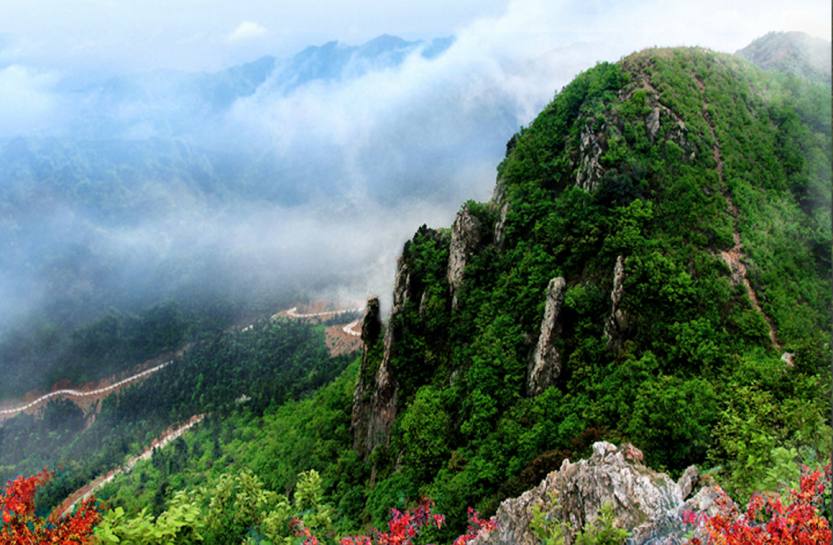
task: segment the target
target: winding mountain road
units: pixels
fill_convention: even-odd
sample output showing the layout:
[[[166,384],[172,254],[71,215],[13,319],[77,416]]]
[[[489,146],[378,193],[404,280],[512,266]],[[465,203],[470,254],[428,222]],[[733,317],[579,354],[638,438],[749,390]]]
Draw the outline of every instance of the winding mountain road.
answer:
[[[112,392],[128,384],[146,377],[161,370],[174,362],[172,359],[163,363],[135,374],[105,387],[89,390],[62,389],[51,392],[23,405],[0,410],[0,417],[8,417],[37,407],[45,403],[54,398],[62,397],[79,399],[104,395]]]
[[[359,337],[361,336],[361,332],[355,330],[356,326],[360,325],[363,319],[358,319],[349,323],[342,327],[342,331],[350,336]]]
[[[69,514],[76,505],[121,474],[131,471],[140,461],[149,459],[155,450],[162,448],[182,435],[204,419],[205,415],[199,414],[178,426],[169,428],[139,454],[131,457],[122,465],[103,474],[71,494],[54,510],[53,514],[60,516]],[[0,417],[7,416],[31,409],[54,398],[63,396],[73,398],[91,397],[110,393],[125,385],[157,372],[176,361],[172,359],[124,379],[106,387],[86,391],[66,389],[54,391],[24,405],[0,411]],[[323,320],[349,313],[364,311],[363,307],[301,314],[296,306],[273,315],[272,318],[283,317],[294,319],[319,319]],[[360,337],[361,333],[354,329],[361,324],[361,317],[339,328],[340,332],[351,337]],[[239,331],[246,332],[253,328],[255,324],[249,324]]]
[[[155,373],[174,363],[176,359],[170,359],[162,363],[149,368],[106,386],[89,390],[77,389],[63,389],[52,391],[33,400],[16,406],[0,409],[0,420],[5,419],[26,411],[35,409],[54,399],[63,398],[81,400],[108,395],[129,384],[138,381]],[[281,311],[271,317],[275,318],[281,316],[293,319],[319,319],[323,320],[354,312],[360,312],[364,309],[360,307],[309,313],[300,313],[297,306]],[[359,324],[360,319],[347,324],[341,329],[344,333],[353,337],[359,337],[360,333],[355,330],[355,326]],[[253,328],[253,323],[240,330],[244,332]]]
[[[327,311],[325,311],[314,313],[298,313],[298,307],[292,307],[292,308],[285,310],[273,315],[273,317],[283,316],[295,319],[325,319],[338,316],[344,314],[355,312],[362,312],[364,308],[360,307]]]
[[[204,419],[205,414],[197,414],[179,426],[170,428],[156,439],[141,453],[128,459],[124,464],[98,477],[70,495],[55,509],[54,513],[63,516],[70,514],[74,506],[114,479],[119,475],[131,471],[137,463],[151,458],[155,450],[163,448],[170,443],[181,436],[187,431]]]

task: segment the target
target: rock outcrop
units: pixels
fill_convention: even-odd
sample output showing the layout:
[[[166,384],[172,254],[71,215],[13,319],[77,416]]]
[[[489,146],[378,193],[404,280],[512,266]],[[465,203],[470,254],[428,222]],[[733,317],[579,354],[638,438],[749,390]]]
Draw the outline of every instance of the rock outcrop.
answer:
[[[503,243],[505,231],[505,227],[509,210],[509,202],[506,190],[505,184],[499,177],[496,183],[491,202],[498,213],[498,217],[494,229],[494,241],[497,246],[501,247]]]
[[[613,285],[610,296],[611,302],[611,310],[605,325],[605,336],[608,340],[608,347],[617,348],[621,345],[622,336],[627,326],[627,318],[625,313],[621,308],[621,303],[624,293],[624,282],[625,276],[624,267],[625,263],[624,256],[617,256],[613,274]]]
[[[695,466],[689,466],[684,472],[678,480],[677,484],[681,491],[682,496],[685,498],[691,494],[698,483],[700,479],[699,472]]]
[[[451,229],[451,238],[447,271],[447,277],[452,299],[452,307],[456,307],[457,301],[457,293],[463,281],[465,267],[468,261],[481,242],[481,222],[471,211],[468,205],[464,205],[457,215]]]
[[[666,475],[647,468],[633,454],[635,447],[619,448],[607,442],[596,442],[590,459],[572,463],[565,459],[560,469],[549,474],[539,486],[501,504],[496,514],[497,528],[491,532],[481,532],[471,545],[538,545],[540,541],[530,528],[534,509],[539,509],[550,520],[559,520],[569,524],[570,530],[566,536],[566,545],[571,545],[577,532],[589,522],[596,518],[603,504],[610,503],[614,509],[616,525],[630,531],[629,544],[677,545],[687,541],[689,528],[682,523],[682,515],[686,510],[713,514],[721,505],[718,500],[722,495],[717,487],[701,489],[690,501],[685,501],[685,490]],[[686,471],[686,483],[691,482],[693,469]]]
[[[577,186],[589,192],[595,191],[604,172],[601,162],[601,157],[606,147],[605,138],[606,130],[604,126],[598,131],[594,131],[591,123],[587,123],[582,130],[580,138],[579,161],[575,181]]]
[[[405,257],[400,257],[397,266],[390,323],[385,331],[382,347],[383,353],[380,364],[374,369],[375,362],[379,362],[378,352],[372,353],[378,343],[381,332],[381,321],[379,315],[379,301],[374,298],[369,301],[362,328],[362,338],[364,342],[364,350],[358,383],[354,395],[351,422],[354,447],[361,455],[367,455],[377,446],[386,442],[390,428],[396,416],[396,382],[390,371],[390,362],[396,334],[395,319],[397,314],[401,312],[409,296],[411,278]]]
[[[564,277],[557,277],[550,280],[547,289],[546,303],[538,340],[528,372],[527,385],[528,392],[532,395],[537,395],[549,386],[553,384],[560,374],[562,366],[560,354],[555,343],[561,331],[559,317],[563,303],[566,284]]]
[[[351,419],[351,428],[354,439],[354,448],[363,453],[365,448],[372,407],[370,402],[373,396],[373,389],[375,385],[375,378],[369,381],[366,377],[375,377],[371,353],[379,342],[382,331],[381,316],[379,298],[373,297],[368,300],[364,317],[362,322],[361,335],[363,350],[359,380],[354,391]]]
[[[366,359],[367,349],[377,342],[382,330],[380,304],[378,297],[373,297],[368,300],[366,307],[365,314],[363,318],[361,330],[361,338],[364,348],[364,356]]]

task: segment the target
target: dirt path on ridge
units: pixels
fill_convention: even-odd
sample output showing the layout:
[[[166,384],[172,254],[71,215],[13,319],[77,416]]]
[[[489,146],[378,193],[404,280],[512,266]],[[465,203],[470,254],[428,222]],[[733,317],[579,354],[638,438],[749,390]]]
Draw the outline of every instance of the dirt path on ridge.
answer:
[[[695,81],[703,97],[702,113],[707,123],[711,137],[714,143],[712,149],[713,157],[716,163],[716,169],[722,193],[726,202],[727,209],[733,218],[733,246],[728,250],[720,250],[721,257],[731,270],[733,283],[743,285],[755,311],[759,313],[767,324],[769,337],[772,345],[778,352],[783,352],[783,346],[777,335],[777,330],[773,321],[763,310],[756,292],[748,278],[747,269],[744,262],[746,258],[739,230],[739,211],[732,197],[731,192],[724,179],[724,165],[720,146],[709,110],[705,92],[705,86],[701,79],[695,76]],[[785,352],[787,364],[792,364],[792,356]]]

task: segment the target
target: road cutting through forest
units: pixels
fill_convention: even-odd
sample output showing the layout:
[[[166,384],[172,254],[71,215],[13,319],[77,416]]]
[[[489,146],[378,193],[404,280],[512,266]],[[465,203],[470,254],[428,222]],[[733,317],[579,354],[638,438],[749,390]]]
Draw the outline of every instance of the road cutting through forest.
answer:
[[[59,515],[68,515],[76,505],[121,474],[131,471],[139,461],[150,459],[156,449],[160,449],[181,436],[194,426],[203,420],[205,415],[201,414],[193,417],[186,422],[176,427],[169,428],[141,453],[128,459],[124,464],[103,474],[71,494],[53,512]],[[117,389],[122,386],[158,371],[175,361],[169,360],[162,364],[146,370],[106,387],[88,391],[68,390],[57,390],[23,406],[1,412],[0,414],[11,414],[33,408],[39,404],[58,396],[76,397],[100,395]],[[360,318],[342,326],[333,326],[328,329],[328,347],[331,352],[344,351],[348,348],[355,350],[361,333],[355,330],[362,323]],[[279,317],[294,319],[324,320],[350,313],[361,312],[362,308],[303,313],[298,312],[298,307],[293,307],[273,315],[272,319]],[[347,335],[351,341],[346,348],[343,340],[338,344],[337,337]],[[241,328],[242,333],[254,328],[254,323]],[[329,335],[331,329],[335,329],[339,335]],[[335,341],[339,348],[331,346]]]
[[[52,391],[33,400],[10,408],[0,409],[0,420],[6,419],[23,412],[34,410],[54,399],[62,398],[80,401],[87,399],[102,398],[114,393],[123,387],[147,377],[176,362],[176,358],[172,358],[162,363],[136,373],[106,386],[92,389],[61,389]],[[315,319],[324,320],[355,312],[361,312],[363,308],[353,308],[304,313],[298,312],[298,306],[274,314],[271,318],[283,317],[293,319]],[[333,354],[346,352],[357,348],[356,343],[336,342],[332,337],[341,333],[350,337],[359,338],[361,333],[355,330],[361,319],[350,322],[335,332],[328,331],[328,347]],[[251,324],[242,329],[243,332],[250,330],[255,324]],[[185,352],[187,348],[180,351],[180,355]],[[333,347],[338,344],[338,348]]]
[[[163,363],[137,373],[107,386],[90,390],[61,389],[53,391],[25,404],[16,407],[0,410],[0,418],[7,417],[32,409],[34,409],[54,398],[60,397],[78,399],[78,398],[95,397],[112,393],[126,385],[151,375],[172,364],[175,360],[171,359]]]
[[[68,515],[76,504],[85,499],[119,475],[131,471],[137,463],[151,458],[155,450],[163,448],[168,444],[180,437],[187,431],[204,419],[204,413],[192,417],[187,421],[179,426],[170,428],[156,439],[141,453],[128,459],[124,464],[98,477],[70,495],[55,509],[53,513],[63,516]]]

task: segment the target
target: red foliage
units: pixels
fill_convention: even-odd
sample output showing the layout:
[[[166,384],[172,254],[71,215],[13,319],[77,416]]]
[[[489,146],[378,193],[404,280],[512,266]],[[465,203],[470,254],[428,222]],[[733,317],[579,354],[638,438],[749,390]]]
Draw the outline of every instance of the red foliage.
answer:
[[[34,500],[37,489],[49,480],[51,476],[46,470],[29,478],[21,477],[7,483],[6,489],[0,497],[0,511],[2,515],[2,524],[0,524],[0,545],[39,545],[44,544],[67,545],[81,545],[91,543],[93,526],[100,520],[100,515],[95,506],[93,497],[85,500],[72,516],[46,520],[36,517]]]
[[[729,509],[710,517],[705,517],[701,522],[706,533],[707,545],[829,545],[833,538],[829,524],[823,514],[824,502],[825,479],[820,471],[806,472],[801,478],[799,489],[791,491],[788,504],[784,504],[779,496],[775,495],[768,496],[756,495],[750,501],[744,514],[739,513],[737,509]],[[691,514],[685,514],[684,521],[690,523],[697,523],[696,517]],[[701,541],[695,538],[691,544],[700,545]],[[826,480],[830,481],[828,466]]]
[[[481,531],[490,532],[496,528],[497,524],[494,517],[487,519],[481,519],[478,513],[473,508],[469,507],[468,512],[469,525],[468,526],[467,533],[460,536],[454,541],[453,545],[465,545],[476,537]]]
[[[413,511],[409,510],[402,512],[396,509],[392,509],[387,532],[374,531],[372,536],[364,535],[341,538],[340,545],[413,545],[413,540],[423,529],[432,527],[441,528],[445,520],[442,514],[432,514],[433,504],[432,500],[424,499]]]
[[[363,535],[341,538],[340,545],[413,545],[415,539],[424,528],[440,528],[444,525],[445,519],[443,515],[432,513],[434,504],[430,499],[424,499],[417,508],[412,511],[402,512],[396,509],[392,509],[387,532],[374,531],[371,535]],[[458,537],[453,543],[457,545],[464,545],[475,538],[481,530],[492,531],[497,526],[494,517],[487,519],[481,519],[476,511],[469,507],[468,512],[469,524],[467,533]],[[304,545],[318,545],[318,541],[307,533]]]
[[[295,518],[290,522],[290,526],[294,529],[295,537],[304,537],[303,545],[320,545],[318,538],[314,536],[309,528],[304,527],[302,521],[299,519]]]

